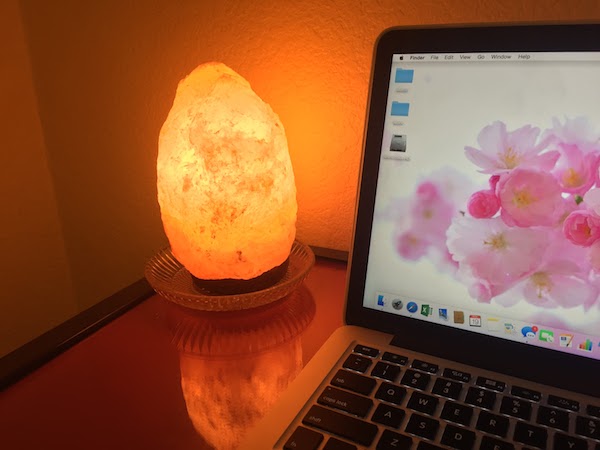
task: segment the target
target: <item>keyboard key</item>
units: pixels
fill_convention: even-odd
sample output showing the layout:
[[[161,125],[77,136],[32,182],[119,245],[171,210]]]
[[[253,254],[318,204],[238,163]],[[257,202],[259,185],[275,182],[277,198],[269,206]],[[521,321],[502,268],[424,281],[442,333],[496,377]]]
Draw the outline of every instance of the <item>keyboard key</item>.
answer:
[[[344,388],[357,393],[365,395],[370,395],[376,384],[376,379],[366,377],[355,373],[340,369],[332,379],[331,384],[335,386]]]
[[[369,398],[363,397],[343,390],[328,386],[325,389],[317,401],[320,404],[344,411],[360,417],[365,417],[372,407],[374,402]]]
[[[557,449],[580,450],[587,450],[588,448],[586,441],[582,439],[574,437],[561,433],[555,433],[554,438],[554,448]]]
[[[438,365],[430,363],[420,360],[414,360],[411,366],[413,368],[434,374],[438,372],[439,368]]]
[[[372,416],[371,421],[382,424],[388,426],[392,428],[399,428],[401,422],[405,414],[403,410],[394,407],[383,403],[380,403]]]
[[[284,450],[316,450],[324,438],[322,434],[304,427],[299,426],[296,429],[284,445]]]
[[[586,409],[588,415],[600,418],[600,406],[590,405],[588,405]]]
[[[575,433],[583,436],[592,438],[600,441],[600,421],[595,419],[581,417],[577,417],[576,424]],[[567,429],[564,430],[567,431]]]
[[[303,419],[303,424],[308,425],[335,434],[364,446],[370,446],[373,441],[378,430],[376,425],[355,418],[314,404]]]
[[[530,389],[524,388],[517,386],[513,386],[511,390],[511,395],[535,402],[539,402],[541,399],[541,393]]]
[[[468,391],[465,399],[465,403],[481,407],[487,409],[493,409],[496,399],[496,394],[493,392],[487,390],[474,387],[470,387]]]
[[[442,419],[463,425],[469,426],[471,419],[473,415],[473,408],[457,403],[451,401],[447,401],[444,406],[442,410],[441,417]]]
[[[509,419],[505,417],[500,416],[490,413],[486,411],[481,411],[477,422],[476,427],[479,430],[502,437],[506,437],[509,425]]]
[[[547,430],[543,428],[528,424],[518,421],[515,426],[514,439],[515,441],[541,449],[546,449],[547,434]]]
[[[539,406],[537,419],[537,423],[566,431],[568,431],[569,423],[569,414],[568,412],[544,406]]]
[[[504,382],[491,379],[484,377],[479,376],[476,381],[476,384],[479,386],[486,387],[484,388],[495,390],[493,391],[501,392],[505,390],[506,385]]]
[[[451,425],[447,425],[442,436],[441,443],[448,446],[458,450],[472,450],[475,440],[475,433],[469,430]]]
[[[406,370],[401,382],[403,384],[410,387],[422,390],[426,389],[429,383],[430,379],[430,375],[421,373],[422,372],[417,372],[413,370]]]
[[[401,371],[400,367],[395,365],[384,362],[377,362],[377,363],[371,372],[371,375],[379,378],[394,382],[398,377]]]
[[[365,357],[355,354],[350,354],[342,366],[345,368],[357,371],[363,373],[369,368],[373,361],[369,358]]]
[[[437,420],[414,413],[413,413],[410,418],[405,430],[409,433],[413,434],[417,436],[432,440],[434,440],[436,436],[439,427],[439,423]]]
[[[459,397],[463,387],[462,383],[454,381],[447,380],[442,378],[438,378],[435,382],[434,386],[432,390],[433,393],[447,398],[456,399]]]
[[[469,382],[471,378],[471,374],[464,372],[452,369],[446,368],[443,373],[443,376],[450,379],[467,383]]]
[[[360,353],[360,354],[372,357],[374,357],[378,356],[379,352],[379,350],[374,348],[362,345],[358,344],[360,345],[356,345],[353,351],[356,353]]]
[[[323,448],[323,450],[357,450],[357,447],[354,445],[340,440],[335,438],[331,437]]]
[[[389,430],[384,430],[380,439],[377,444],[376,449],[379,450],[411,450],[413,440],[408,436],[401,435],[397,433],[393,432]]]
[[[382,360],[390,362],[395,364],[404,365],[408,362],[408,357],[389,352],[384,352],[384,353],[381,358]]]
[[[548,405],[577,412],[579,411],[579,402],[572,400],[552,395],[549,395],[548,400]]]
[[[433,415],[436,409],[440,399],[418,392],[413,392],[407,404],[408,408],[431,415]]]
[[[509,397],[503,397],[500,408],[500,413],[525,420],[529,420],[531,416],[532,408],[531,403],[517,398]]]
[[[406,394],[406,390],[405,388],[388,383],[382,383],[376,393],[375,398],[391,403],[397,404],[401,403]]]
[[[503,441],[487,436],[483,436],[479,449],[480,450],[514,450],[515,448],[513,444]]]

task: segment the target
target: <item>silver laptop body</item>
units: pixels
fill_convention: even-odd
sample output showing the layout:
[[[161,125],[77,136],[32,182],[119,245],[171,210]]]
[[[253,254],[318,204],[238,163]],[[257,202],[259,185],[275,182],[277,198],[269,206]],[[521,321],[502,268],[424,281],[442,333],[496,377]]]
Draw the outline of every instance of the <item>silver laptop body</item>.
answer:
[[[516,449],[600,450],[600,151],[600,25],[545,25],[531,26],[446,28],[398,28],[385,31],[375,45],[353,245],[348,275],[345,326],[336,331],[296,379],[273,410],[247,436],[243,449],[474,449],[493,450]]]

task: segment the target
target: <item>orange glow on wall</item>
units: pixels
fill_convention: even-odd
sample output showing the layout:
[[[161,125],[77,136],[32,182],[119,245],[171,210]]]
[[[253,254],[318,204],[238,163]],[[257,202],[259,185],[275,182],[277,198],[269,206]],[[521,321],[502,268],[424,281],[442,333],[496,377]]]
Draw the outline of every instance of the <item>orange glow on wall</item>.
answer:
[[[283,263],[288,257],[296,232],[295,226],[297,209],[294,176],[283,125],[272,109],[255,94],[246,80],[225,65],[218,63],[208,63],[200,66],[179,83],[174,103],[160,132],[157,166],[157,186],[162,221],[174,255],[195,277],[206,280],[254,278]]]

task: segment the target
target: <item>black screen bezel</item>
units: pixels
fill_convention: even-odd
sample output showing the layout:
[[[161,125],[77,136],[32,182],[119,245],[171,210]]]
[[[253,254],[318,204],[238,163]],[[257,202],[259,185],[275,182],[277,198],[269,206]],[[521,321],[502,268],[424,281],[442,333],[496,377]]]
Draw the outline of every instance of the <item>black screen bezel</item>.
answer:
[[[368,255],[382,140],[393,54],[422,53],[498,52],[587,51],[600,51],[600,24],[575,24],[571,25],[545,25],[481,27],[395,28],[384,31],[376,41],[372,70],[363,151],[363,157],[357,202],[353,246],[350,257],[345,323],[383,331],[395,335],[394,343],[418,351],[577,392],[600,397],[600,384],[597,380],[600,373],[600,361],[548,349],[537,347],[400,316],[364,307],[363,302]]]

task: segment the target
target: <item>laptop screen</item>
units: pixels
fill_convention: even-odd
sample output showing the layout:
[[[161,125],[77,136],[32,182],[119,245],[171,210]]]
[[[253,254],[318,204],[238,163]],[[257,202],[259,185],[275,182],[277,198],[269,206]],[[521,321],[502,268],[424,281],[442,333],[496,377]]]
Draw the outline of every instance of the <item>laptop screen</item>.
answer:
[[[459,53],[393,54],[365,285],[363,306],[385,312],[600,360],[600,127],[600,53],[585,52]]]

